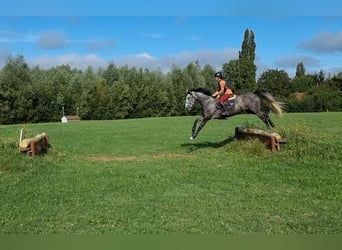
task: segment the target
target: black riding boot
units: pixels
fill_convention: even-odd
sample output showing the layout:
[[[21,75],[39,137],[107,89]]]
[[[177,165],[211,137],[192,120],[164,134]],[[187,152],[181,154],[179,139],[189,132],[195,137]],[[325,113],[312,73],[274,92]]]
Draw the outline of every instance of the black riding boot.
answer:
[[[228,116],[228,111],[226,107],[223,103],[220,103],[220,104],[222,108],[222,112],[223,110],[222,115],[224,116]]]

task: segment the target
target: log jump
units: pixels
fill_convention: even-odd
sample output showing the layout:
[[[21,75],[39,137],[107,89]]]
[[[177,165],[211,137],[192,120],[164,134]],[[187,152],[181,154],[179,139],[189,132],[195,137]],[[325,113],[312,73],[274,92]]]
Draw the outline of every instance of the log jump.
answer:
[[[28,155],[33,156],[46,153],[47,150],[50,145],[49,144],[49,140],[48,135],[44,132],[40,134],[38,134],[34,137],[21,140],[20,138],[19,147],[19,151],[23,153],[27,153]]]
[[[273,152],[280,150],[280,146],[281,144],[285,144],[286,142],[280,135],[274,132],[270,132],[258,129],[251,128],[247,128],[242,126],[239,126],[235,128],[235,138],[239,140],[244,139],[244,140],[257,139],[260,141],[268,148]]]

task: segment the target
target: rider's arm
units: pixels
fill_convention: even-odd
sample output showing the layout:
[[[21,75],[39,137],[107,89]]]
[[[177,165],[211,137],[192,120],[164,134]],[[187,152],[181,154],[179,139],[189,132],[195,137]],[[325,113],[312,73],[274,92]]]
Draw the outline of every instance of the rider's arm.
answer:
[[[225,92],[225,81],[223,80],[221,80],[219,84],[220,85],[220,89],[216,91],[212,94],[213,97],[222,96]]]
[[[217,97],[219,92],[220,91],[215,91],[212,95],[212,97]]]

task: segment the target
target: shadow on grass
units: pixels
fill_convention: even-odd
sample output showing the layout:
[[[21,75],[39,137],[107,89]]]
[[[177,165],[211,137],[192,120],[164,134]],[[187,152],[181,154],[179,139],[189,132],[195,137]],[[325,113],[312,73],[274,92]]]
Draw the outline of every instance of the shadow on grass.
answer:
[[[198,143],[194,142],[190,143],[184,143],[180,145],[185,148],[186,148],[191,152],[201,149],[206,148],[219,148],[224,146],[236,140],[235,137],[231,137],[219,142],[202,142]]]

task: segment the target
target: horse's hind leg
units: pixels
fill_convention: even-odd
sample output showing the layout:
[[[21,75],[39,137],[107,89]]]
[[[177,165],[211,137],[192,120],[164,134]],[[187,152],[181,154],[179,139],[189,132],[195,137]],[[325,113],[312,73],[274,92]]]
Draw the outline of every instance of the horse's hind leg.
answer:
[[[268,114],[266,114],[266,119],[268,123],[270,126],[271,127],[275,127],[274,123],[272,122]]]
[[[271,120],[268,114],[264,112],[260,112],[256,113],[256,114],[260,120],[262,120],[268,128],[274,127],[275,126],[273,122]]]

